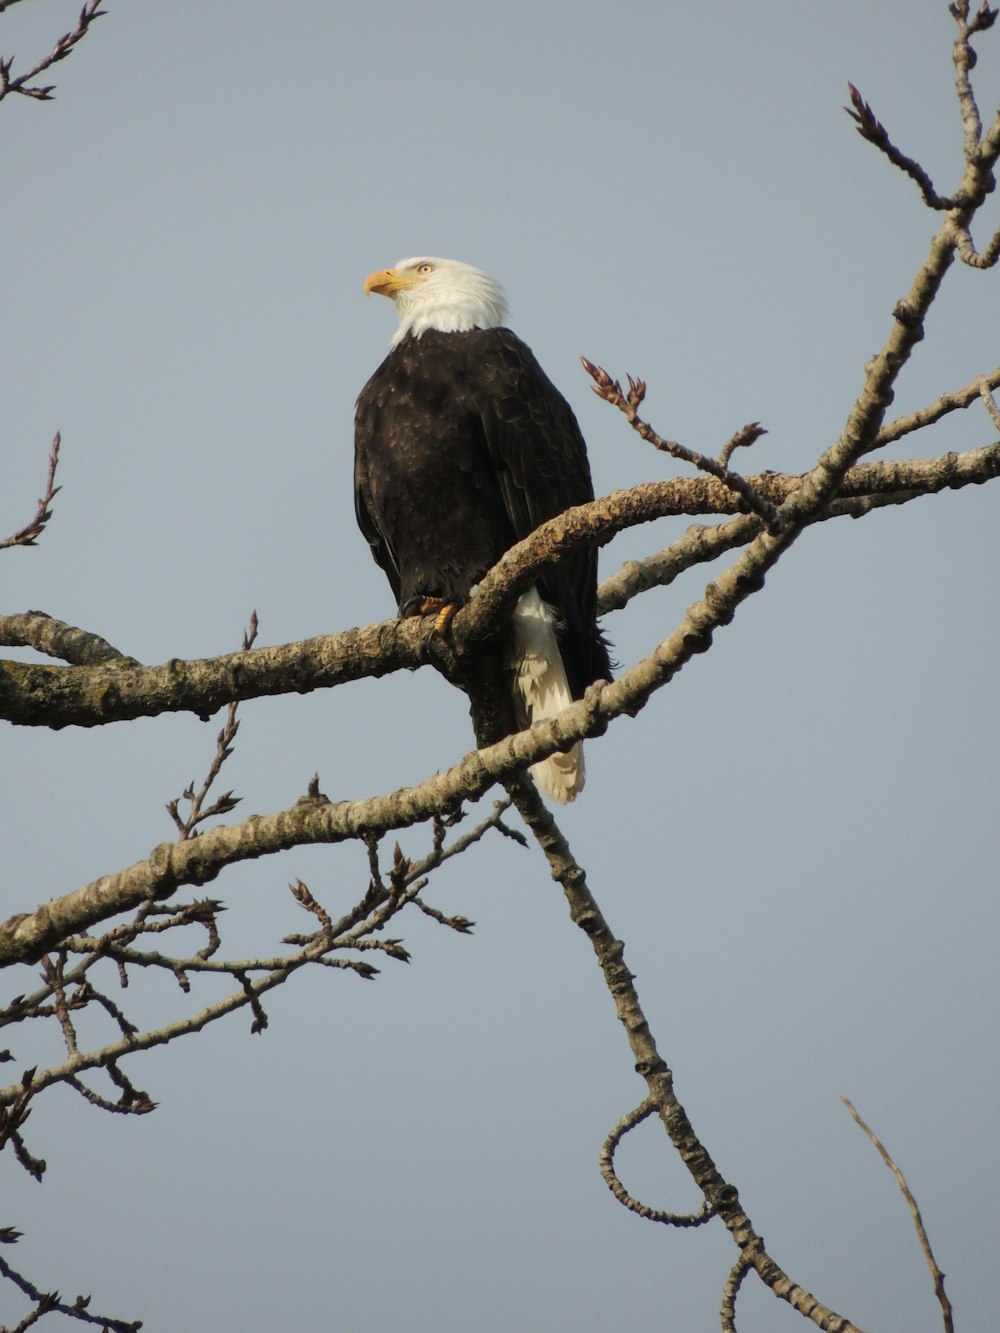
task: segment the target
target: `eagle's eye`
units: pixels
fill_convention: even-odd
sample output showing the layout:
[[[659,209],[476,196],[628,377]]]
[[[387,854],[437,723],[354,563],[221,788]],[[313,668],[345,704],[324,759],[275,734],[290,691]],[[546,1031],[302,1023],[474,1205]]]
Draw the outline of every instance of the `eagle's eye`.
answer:
[[[425,275],[434,271],[434,265],[429,263],[425,263],[417,266],[416,271],[418,275]]]

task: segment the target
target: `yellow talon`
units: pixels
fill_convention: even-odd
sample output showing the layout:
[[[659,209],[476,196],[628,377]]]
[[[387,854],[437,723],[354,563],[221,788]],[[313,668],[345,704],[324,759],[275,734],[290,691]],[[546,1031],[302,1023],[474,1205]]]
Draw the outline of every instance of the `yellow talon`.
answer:
[[[435,614],[434,632],[440,636],[445,635],[452,619],[459,609],[459,602],[447,602],[444,598],[437,596],[428,596],[423,599],[420,606],[420,614],[424,615]]]

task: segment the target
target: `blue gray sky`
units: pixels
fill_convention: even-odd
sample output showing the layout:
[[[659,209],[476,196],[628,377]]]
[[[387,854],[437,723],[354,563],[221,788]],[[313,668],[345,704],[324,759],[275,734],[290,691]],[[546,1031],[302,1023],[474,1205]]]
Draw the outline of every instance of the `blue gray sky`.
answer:
[[[842,0],[837,4],[532,4],[108,3],[108,13],[55,75],[56,102],[5,101],[0,342],[4,533],[30,517],[55,429],[65,438],[55,516],[39,547],[4,554],[4,610],[44,609],[149,662],[233,651],[254,607],[264,644],[290,641],[388,617],[392,595],[353,524],[352,403],[395,328],[390,303],[362,298],[364,275],[411,253],[461,257],[503,280],[518,330],[580,415],[599,492],[678,473],[590,394],[578,355],[648,379],[648,415],[661,432],[711,454],[747,420],[766,424],[754,467],[802,472],[835,437],[936,226],[913,188],[858,138],[842,108],[852,79],[900,143],[950,189],[962,170],[947,6],[934,0]],[[895,1154],[920,1202],[963,1329],[988,1328],[995,1301],[997,1154],[997,491],[986,487],[808,531],[728,629],[641,713],[588,747],[588,790],[561,820],[625,951],[682,1102],[779,1262],[824,1302],[885,1333],[937,1326],[931,1285],[899,1190],[838,1100],[848,1094]],[[712,1328],[733,1247],[720,1227],[673,1234],[623,1212],[596,1172],[602,1137],[644,1095],[590,953],[538,857],[497,839],[439,874],[430,900],[478,922],[472,939],[409,921],[410,966],[387,964],[373,986],[341,974],[302,976],[270,997],[268,1032],[251,1038],[245,1014],[131,1066],[161,1108],[140,1121],[102,1115],[65,1090],[39,1099],[29,1142],[50,1164],[41,1187],[4,1162],[4,1218],[27,1232],[12,1256],[37,1280],[156,1330],[329,1329],[344,1333]],[[173,716],[90,732],[4,732],[4,916],[143,857],[172,831],[163,805],[209,765],[217,726]],[[427,670],[320,694],[247,704],[228,778],[245,815],[287,807],[316,770],[333,800],[416,782],[470,748],[464,701]],[[298,921],[285,885],[298,876],[334,908],[353,902],[368,877],[363,850],[347,846],[241,867],[218,882],[231,953],[270,952]],[[953,269],[892,407],[906,412],[998,365],[997,277]],[[664,637],[706,582],[703,571],[642,598],[605,626],[626,666]],[[657,1207],[694,1206],[693,1186],[650,1124],[620,1157],[628,1187]],[[74,22],[79,1],[39,0],[0,16],[0,51],[28,63]],[[896,458],[978,446],[996,434],[977,408],[896,446]],[[739,1307],[742,1333],[793,1329],[798,1317],[749,1284]],[[605,574],[683,531],[681,519],[629,534],[601,554]],[[1000,99],[1000,33],[981,39],[976,81],[986,116]],[[140,1015],[169,1014],[180,1000],[157,989],[128,995]],[[18,1035],[10,1040],[22,1065],[57,1053]],[[418,829],[400,840],[416,856],[428,845]],[[21,1316],[0,1290],[0,1323]]]

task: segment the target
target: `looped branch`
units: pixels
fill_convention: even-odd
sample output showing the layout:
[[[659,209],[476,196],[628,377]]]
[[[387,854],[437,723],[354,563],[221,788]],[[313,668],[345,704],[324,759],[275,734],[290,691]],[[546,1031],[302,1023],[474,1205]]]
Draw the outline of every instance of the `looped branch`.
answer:
[[[626,1208],[647,1220],[677,1227],[696,1227],[708,1222],[715,1214],[715,1209],[705,1200],[696,1212],[684,1214],[674,1213],[651,1207],[634,1198],[626,1189],[618,1176],[614,1166],[614,1156],[623,1137],[656,1112],[657,1108],[652,1098],[647,1098],[637,1107],[621,1119],[612,1129],[603,1144],[599,1156],[599,1164],[602,1176],[617,1200]]]

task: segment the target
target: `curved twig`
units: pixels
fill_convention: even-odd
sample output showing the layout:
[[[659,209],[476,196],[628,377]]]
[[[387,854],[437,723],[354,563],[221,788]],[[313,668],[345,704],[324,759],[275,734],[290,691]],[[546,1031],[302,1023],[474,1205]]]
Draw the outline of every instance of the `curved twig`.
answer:
[[[736,1299],[743,1281],[747,1274],[752,1270],[752,1266],[746,1257],[741,1256],[734,1265],[727,1278],[723,1291],[723,1298],[720,1312],[722,1333],[736,1333],[735,1310]]]
[[[599,1165],[602,1176],[617,1200],[626,1208],[647,1220],[679,1227],[696,1227],[708,1222],[714,1215],[714,1210],[705,1199],[697,1212],[684,1214],[672,1213],[645,1205],[628,1193],[617,1174],[614,1164],[615,1152],[623,1137],[658,1110],[652,1099],[647,1098],[636,1108],[625,1116],[612,1128],[602,1146],[599,1156]]]
[[[916,1201],[908,1186],[903,1174],[881,1141],[870,1127],[862,1118],[852,1103],[845,1095],[840,1098],[855,1121],[867,1136],[893,1175],[910,1209],[923,1253],[932,1277],[935,1293],[941,1308],[945,1333],[954,1333],[953,1310],[944,1287],[944,1275],[937,1263]]]

